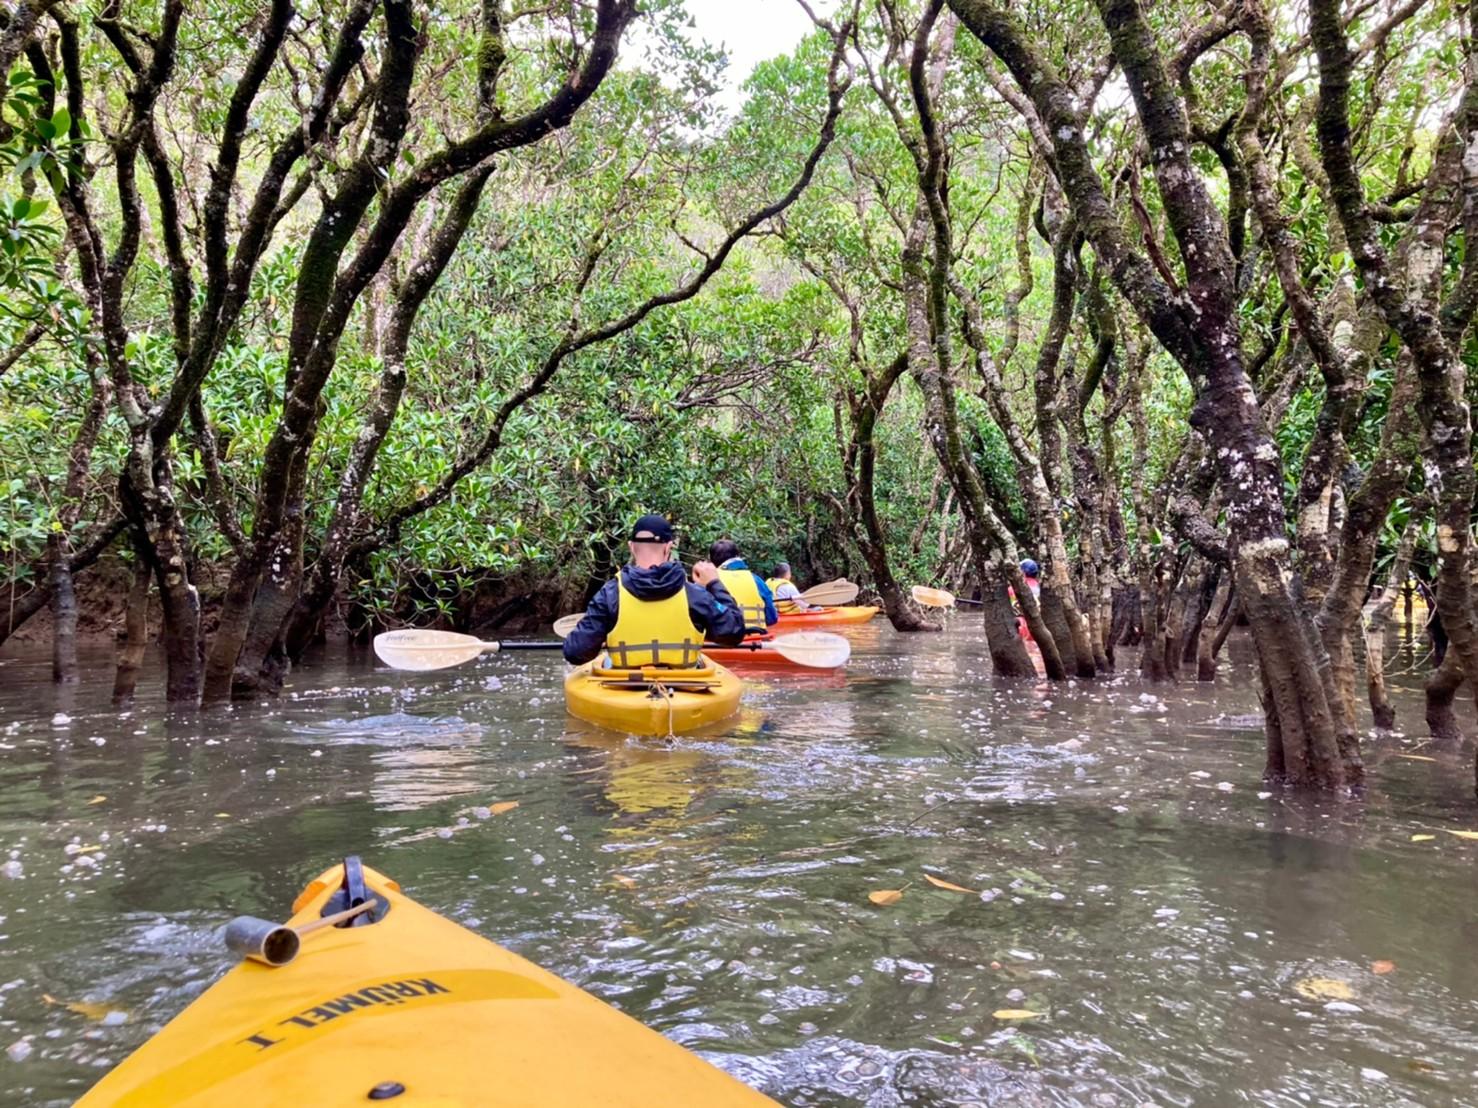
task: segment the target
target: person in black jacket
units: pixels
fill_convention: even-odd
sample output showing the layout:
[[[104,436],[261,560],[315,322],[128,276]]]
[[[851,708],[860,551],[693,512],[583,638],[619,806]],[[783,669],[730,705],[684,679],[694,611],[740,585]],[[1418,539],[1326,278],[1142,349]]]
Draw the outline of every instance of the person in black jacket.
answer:
[[[743,615],[710,562],[701,561],[693,567],[694,582],[688,581],[680,564],[670,559],[675,534],[669,522],[660,515],[644,515],[633,525],[628,546],[632,561],[596,594],[578,625],[564,640],[563,655],[570,664],[588,663],[609,647],[614,665],[644,665],[687,666],[699,664],[698,649],[705,640],[733,646],[743,640],[746,630]],[[681,592],[686,604],[677,599]]]

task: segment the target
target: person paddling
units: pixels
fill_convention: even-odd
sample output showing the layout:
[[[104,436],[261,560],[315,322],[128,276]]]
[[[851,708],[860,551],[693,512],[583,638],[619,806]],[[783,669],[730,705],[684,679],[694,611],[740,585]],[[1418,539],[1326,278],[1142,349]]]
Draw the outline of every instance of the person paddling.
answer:
[[[764,580],[750,570],[740,554],[737,544],[728,539],[720,539],[711,545],[709,553],[711,561],[718,567],[718,575],[738,605],[748,628],[766,630],[778,622],[778,615],[771,590]]]
[[[810,611],[814,607],[804,600],[798,588],[792,579],[792,571],[789,563],[781,562],[775,566],[773,578],[766,582],[772,593],[777,612],[781,614]]]
[[[637,520],[630,531],[628,547],[632,561],[596,594],[576,628],[564,639],[563,653],[567,662],[578,665],[594,660],[605,649],[614,668],[645,666],[692,667],[701,665],[700,649],[705,639],[725,645],[738,645],[745,637],[745,618],[711,562],[701,560],[693,568],[693,582],[687,581],[681,565],[671,559],[675,535],[672,526],[662,515],[648,514]]]

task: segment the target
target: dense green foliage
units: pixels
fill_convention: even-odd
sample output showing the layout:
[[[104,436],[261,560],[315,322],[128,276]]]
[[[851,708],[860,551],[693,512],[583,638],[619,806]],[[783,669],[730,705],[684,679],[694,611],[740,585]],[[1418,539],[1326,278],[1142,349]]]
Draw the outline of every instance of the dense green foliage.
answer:
[[[345,567],[343,595],[390,619],[410,594],[447,607],[481,579],[547,580],[554,589],[610,573],[623,522],[644,509],[671,513],[691,557],[721,534],[736,537],[762,567],[785,556],[807,575],[868,574],[859,549],[856,400],[908,340],[903,299],[905,237],[919,206],[922,141],[907,68],[922,5],[857,7],[840,49],[824,28],[749,75],[743,109],[728,119],[712,106],[723,58],[674,0],[645,9],[639,36],[568,125],[498,156],[468,232],[417,317],[405,355],[409,383],[365,488],[356,524],[364,535],[438,485],[568,336],[615,319],[683,284],[739,220],[786,192],[815,141],[837,52],[851,80],[833,142],[800,199],[741,241],[704,290],[564,359],[550,381],[510,413],[498,447],[431,510],[415,513]],[[1134,541],[1155,557],[1191,548],[1169,532],[1167,494],[1185,488],[1193,381],[1147,333],[1086,241],[1073,249],[1081,273],[1050,399],[1040,395],[1054,293],[1053,241],[1067,206],[1000,61],[947,17],[933,37],[953,236],[952,275],[977,303],[1006,404],[1037,450],[1044,409],[1082,424],[1080,449],[1102,464],[1113,509],[1096,523],[1081,516],[1071,446],[1044,460],[1074,563],[1087,556],[1089,525],[1106,527],[1117,584],[1131,582]],[[49,538],[61,527],[73,549],[117,512],[130,428],[111,403],[68,515],[68,466],[102,371],[98,322],[79,287],[77,259],[54,194],[85,178],[109,250],[127,236],[127,206],[107,168],[135,78],[113,35],[144,49],[161,29],[162,12],[142,0],[124,5],[125,32],[94,15],[80,22],[87,120],[70,118],[56,22],[10,72],[0,205],[0,327],[12,353],[0,382],[0,529],[14,598],[45,573]],[[321,149],[252,275],[249,298],[200,389],[224,479],[216,488],[200,429],[192,422],[173,438],[173,475],[195,580],[207,599],[219,594],[238,550],[227,523],[249,536],[288,381],[291,341],[316,219],[368,141],[362,113]],[[1326,398],[1245,201],[1228,172],[1230,127],[1244,99],[1250,46],[1234,25],[1189,56],[1181,92],[1198,141],[1192,163],[1234,229],[1243,356],[1274,425],[1292,536],[1304,466]],[[1353,94],[1357,145],[1369,194],[1384,205],[1383,241],[1400,243],[1464,57],[1449,3],[1362,8],[1348,33],[1381,36]],[[567,2],[505,18],[506,43],[478,29],[477,5],[457,4],[427,19],[404,139],[386,175],[388,189],[463,133],[489,53],[498,52],[500,113],[549,97],[589,44],[596,5]],[[342,476],[383,384],[386,324],[459,185],[453,178],[432,191],[355,307],[317,406],[302,504],[307,562],[330,525]],[[1098,68],[1108,39],[1092,6],[1028,5],[1018,18],[1071,85],[1089,90],[1094,161],[1126,235],[1163,246],[1155,261],[1173,282],[1186,266],[1121,71]],[[965,584],[974,572],[954,491],[930,448],[916,365],[898,379],[877,419],[872,491],[897,579]],[[1330,305],[1355,273],[1320,174],[1312,120],[1318,88],[1294,9],[1273,12],[1278,82],[1260,132],[1310,295]],[[176,65],[192,78],[161,91],[157,140],[181,187],[186,267],[203,265],[195,235],[217,140],[265,13],[223,2],[181,24]],[[154,175],[140,172],[141,255],[125,272],[126,363],[145,396],[161,403],[179,367],[166,207]],[[946,320],[967,450],[991,501],[1024,552],[1042,555],[1041,517],[1027,493],[1029,468],[1001,428],[955,315]],[[284,55],[251,107],[235,221],[276,140],[306,117],[301,70],[323,61],[347,6],[322,0],[294,15]],[[1348,494],[1379,450],[1401,344],[1390,337],[1373,351],[1340,468]],[[1173,3],[1148,13],[1167,58],[1228,13]],[[377,6],[365,34],[367,76],[390,57]],[[1389,553],[1419,493],[1416,480],[1385,526]],[[1207,522],[1223,527],[1225,498],[1208,498]],[[1447,256],[1449,284],[1464,260],[1459,237]],[[1112,356],[1090,371],[1103,333]],[[1061,406],[1082,387],[1081,413]]]

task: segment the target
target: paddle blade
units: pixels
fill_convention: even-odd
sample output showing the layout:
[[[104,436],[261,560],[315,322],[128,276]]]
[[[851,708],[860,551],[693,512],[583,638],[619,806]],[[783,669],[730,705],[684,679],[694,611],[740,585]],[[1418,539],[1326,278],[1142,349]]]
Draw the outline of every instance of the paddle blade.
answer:
[[[402,629],[376,635],[373,644],[375,652],[382,661],[393,668],[410,671],[431,671],[458,665],[476,658],[486,650],[498,648],[496,643],[485,643],[473,636],[456,633],[430,630]]]
[[[816,668],[833,669],[845,665],[851,655],[851,642],[842,635],[822,632],[797,632],[783,635],[761,644],[761,649],[774,652],[798,665]]]
[[[801,593],[801,598],[809,604],[820,606],[842,606],[851,604],[859,595],[860,586],[843,578],[815,586]]]
[[[911,595],[915,602],[924,607],[935,608],[949,608],[955,606],[956,598],[947,590],[916,585],[911,588]]]
[[[583,617],[583,613],[574,613],[559,618],[553,624],[553,631],[562,639],[568,636],[578,624]]]

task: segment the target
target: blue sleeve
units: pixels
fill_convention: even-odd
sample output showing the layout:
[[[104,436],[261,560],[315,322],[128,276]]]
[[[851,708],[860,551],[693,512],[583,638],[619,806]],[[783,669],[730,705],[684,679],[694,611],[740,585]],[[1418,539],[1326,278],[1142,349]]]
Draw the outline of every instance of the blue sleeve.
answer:
[[[706,640],[725,645],[736,645],[744,639],[746,631],[743,615],[722,582],[715,581],[708,589],[690,582],[686,586],[690,617],[696,627],[703,631]]]
[[[615,627],[617,618],[618,593],[616,583],[612,581],[603,586],[592,600],[579,624],[564,640],[563,655],[567,662],[577,665],[591,661],[598,657],[604,647],[607,636]]]
[[[766,581],[757,574],[752,574],[765,608],[765,619],[767,626],[774,626],[778,621],[778,611],[775,604],[773,593]]]

